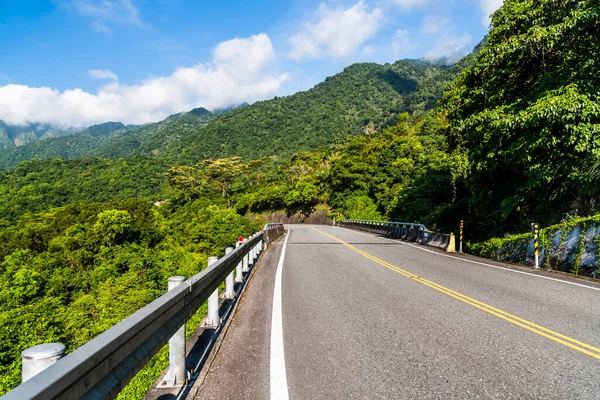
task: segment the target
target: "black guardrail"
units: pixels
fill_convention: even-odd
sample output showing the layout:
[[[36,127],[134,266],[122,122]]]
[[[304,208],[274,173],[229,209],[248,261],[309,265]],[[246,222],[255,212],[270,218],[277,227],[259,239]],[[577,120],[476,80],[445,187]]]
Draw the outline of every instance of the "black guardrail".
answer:
[[[339,221],[338,225],[341,226],[373,233],[384,235],[388,237],[419,243],[430,246],[448,249],[452,241],[450,234],[439,233],[427,230],[426,226],[422,224],[414,223],[386,221],[368,220],[354,220],[348,219]]]
[[[283,224],[266,225],[264,230],[252,236],[243,244],[181,285],[165,294],[82,346],[3,396],[1,400],[50,399],[109,399],[115,397],[118,393],[170,339],[173,335],[198,309],[257,244],[268,236],[270,241],[274,240],[279,233],[283,234]]]

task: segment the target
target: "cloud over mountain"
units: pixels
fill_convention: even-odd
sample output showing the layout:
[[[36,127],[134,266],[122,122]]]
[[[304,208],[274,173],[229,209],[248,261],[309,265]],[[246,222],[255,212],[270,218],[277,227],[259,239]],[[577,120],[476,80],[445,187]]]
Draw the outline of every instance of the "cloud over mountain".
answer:
[[[0,86],[0,119],[11,124],[23,124],[33,122],[49,123],[60,126],[84,126],[106,121],[119,121],[137,124],[160,120],[171,114],[200,106],[211,109],[222,108],[245,102],[250,102],[276,95],[287,78],[287,74],[273,74],[270,65],[276,56],[270,38],[264,33],[244,38],[237,38],[220,43],[213,51],[211,61],[177,69],[169,76],[151,78],[139,84],[129,85],[113,82],[100,88],[97,93],[89,93],[77,88],[63,91],[47,87],[32,87],[14,84]],[[110,78],[117,77],[110,70],[92,72],[95,77]]]

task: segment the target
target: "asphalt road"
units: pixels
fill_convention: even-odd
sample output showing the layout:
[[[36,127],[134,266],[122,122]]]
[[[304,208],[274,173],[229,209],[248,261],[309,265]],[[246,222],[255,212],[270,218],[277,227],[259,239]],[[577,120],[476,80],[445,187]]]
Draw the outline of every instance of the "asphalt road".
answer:
[[[273,291],[278,260],[284,243],[280,241],[268,250],[267,258],[258,267],[197,398],[245,398],[268,399],[275,385],[270,365],[284,359],[289,399],[459,399],[480,398],[517,399],[600,399],[600,285],[544,273],[528,274],[526,269],[503,269],[501,264],[484,265],[421,246],[391,240],[360,232],[326,226],[291,226],[284,261],[281,267],[281,302],[283,353],[270,348],[275,337],[272,333]]]

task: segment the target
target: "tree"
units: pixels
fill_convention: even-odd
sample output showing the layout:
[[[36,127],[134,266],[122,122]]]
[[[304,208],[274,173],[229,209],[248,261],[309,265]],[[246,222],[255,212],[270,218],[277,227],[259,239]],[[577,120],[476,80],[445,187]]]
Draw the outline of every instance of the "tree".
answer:
[[[471,211],[481,223],[481,229],[494,233],[494,228],[512,226],[516,229],[526,229],[527,220],[538,219],[543,223],[557,221],[567,209],[570,202],[579,199],[592,199],[597,196],[600,184],[596,176],[587,174],[584,165],[594,165],[600,158],[600,71],[599,64],[600,10],[596,0],[509,0],[493,15],[491,28],[486,44],[474,66],[464,72],[444,95],[443,104],[449,115],[452,145],[470,163],[466,183],[469,188]]]
[[[97,222],[93,225],[93,229],[102,244],[110,247],[121,242],[125,239],[131,228],[131,216],[127,211],[121,210],[107,210],[98,214],[97,218]]]
[[[229,158],[213,160],[212,159],[204,160],[196,164],[197,171],[203,182],[206,186],[221,193],[223,198],[228,197],[230,191],[233,183],[248,167],[241,162],[241,157],[233,157]]]

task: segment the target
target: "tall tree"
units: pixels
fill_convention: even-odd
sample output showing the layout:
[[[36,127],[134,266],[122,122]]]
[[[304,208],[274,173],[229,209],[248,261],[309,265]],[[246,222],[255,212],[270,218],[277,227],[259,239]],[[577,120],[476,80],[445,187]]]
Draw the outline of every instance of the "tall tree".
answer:
[[[557,218],[569,209],[561,206],[576,200],[590,201],[599,195],[600,181],[586,166],[598,165],[600,158],[600,48],[600,9],[597,0],[507,0],[502,8],[493,15],[491,28],[487,41],[474,66],[465,71],[446,93],[442,101],[449,114],[452,146],[470,163],[467,183],[470,190],[470,207],[483,229],[511,226],[521,229],[533,218],[549,221]]]

